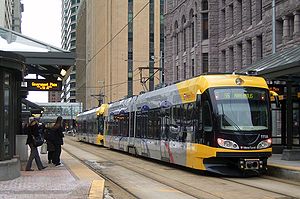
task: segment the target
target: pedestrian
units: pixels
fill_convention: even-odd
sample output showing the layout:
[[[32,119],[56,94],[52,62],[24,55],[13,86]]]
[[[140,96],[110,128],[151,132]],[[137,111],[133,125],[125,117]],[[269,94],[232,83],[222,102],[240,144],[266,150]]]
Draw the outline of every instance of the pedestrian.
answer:
[[[47,145],[48,157],[48,162],[49,164],[53,163],[54,156],[55,150],[54,139],[55,141],[54,132],[52,129],[53,128],[46,128],[45,131],[45,137]]]
[[[30,154],[25,170],[28,171],[33,171],[32,167],[31,169],[33,159],[35,159],[36,164],[39,170],[45,169],[46,167],[45,165],[44,167],[41,161],[37,147],[37,146],[34,145],[33,135],[34,136],[36,137],[39,136],[39,128],[38,123],[34,118],[29,124],[28,129],[26,145],[27,143],[31,149]]]
[[[54,137],[53,143],[55,148],[53,161],[52,161],[55,166],[57,166],[61,165],[60,159],[61,151],[61,145],[63,145],[63,139],[64,135],[63,133],[64,129],[62,124],[63,120],[64,119],[60,116],[58,117],[57,117],[56,121],[53,127],[52,128],[53,133]]]

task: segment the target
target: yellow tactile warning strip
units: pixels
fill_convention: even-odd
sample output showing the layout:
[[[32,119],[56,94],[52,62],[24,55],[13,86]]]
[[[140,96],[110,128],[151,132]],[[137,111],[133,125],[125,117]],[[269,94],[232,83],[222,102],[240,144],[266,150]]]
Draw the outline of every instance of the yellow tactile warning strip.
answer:
[[[93,180],[89,193],[89,197],[87,198],[92,199],[102,199],[103,197],[103,191],[101,194],[100,190],[103,190],[104,184],[104,180]]]
[[[89,199],[103,198],[104,188],[104,184],[105,180],[98,175],[83,164],[78,160],[69,155],[68,153],[63,150],[62,149],[62,153],[61,158],[66,166],[71,172],[76,177],[80,180],[87,181],[91,182],[91,186],[89,195]]]
[[[291,166],[279,164],[272,163],[268,163],[268,166],[277,167],[283,169],[296,171],[300,171],[300,167],[295,166]]]

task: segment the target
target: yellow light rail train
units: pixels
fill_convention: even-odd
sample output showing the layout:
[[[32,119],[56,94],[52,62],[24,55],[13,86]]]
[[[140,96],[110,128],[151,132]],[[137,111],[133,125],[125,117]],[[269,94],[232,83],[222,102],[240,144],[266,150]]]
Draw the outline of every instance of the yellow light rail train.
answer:
[[[98,108],[79,114],[77,118],[78,129],[77,134],[79,140],[146,157],[205,171],[228,175],[257,175],[265,172],[267,168],[267,160],[271,155],[272,150],[271,129],[270,94],[266,81],[261,77],[231,74],[213,74],[211,75],[203,75],[156,90],[108,104],[104,104]]]

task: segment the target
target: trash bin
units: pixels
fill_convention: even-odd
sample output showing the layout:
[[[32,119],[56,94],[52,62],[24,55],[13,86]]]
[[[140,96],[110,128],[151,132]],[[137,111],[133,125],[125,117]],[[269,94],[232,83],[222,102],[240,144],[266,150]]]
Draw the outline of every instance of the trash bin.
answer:
[[[21,162],[29,160],[28,159],[28,145],[26,145],[27,135],[16,135],[16,155],[20,155],[19,156]]]

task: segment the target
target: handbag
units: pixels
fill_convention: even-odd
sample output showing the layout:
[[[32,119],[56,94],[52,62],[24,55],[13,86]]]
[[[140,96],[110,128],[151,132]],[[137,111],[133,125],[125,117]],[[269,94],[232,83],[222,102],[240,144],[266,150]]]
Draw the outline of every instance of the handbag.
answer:
[[[43,137],[39,134],[38,136],[33,136],[32,134],[33,141],[33,145],[36,147],[41,146],[44,142],[44,141]]]
[[[47,154],[47,144],[48,143],[44,142],[41,147],[41,154]]]

